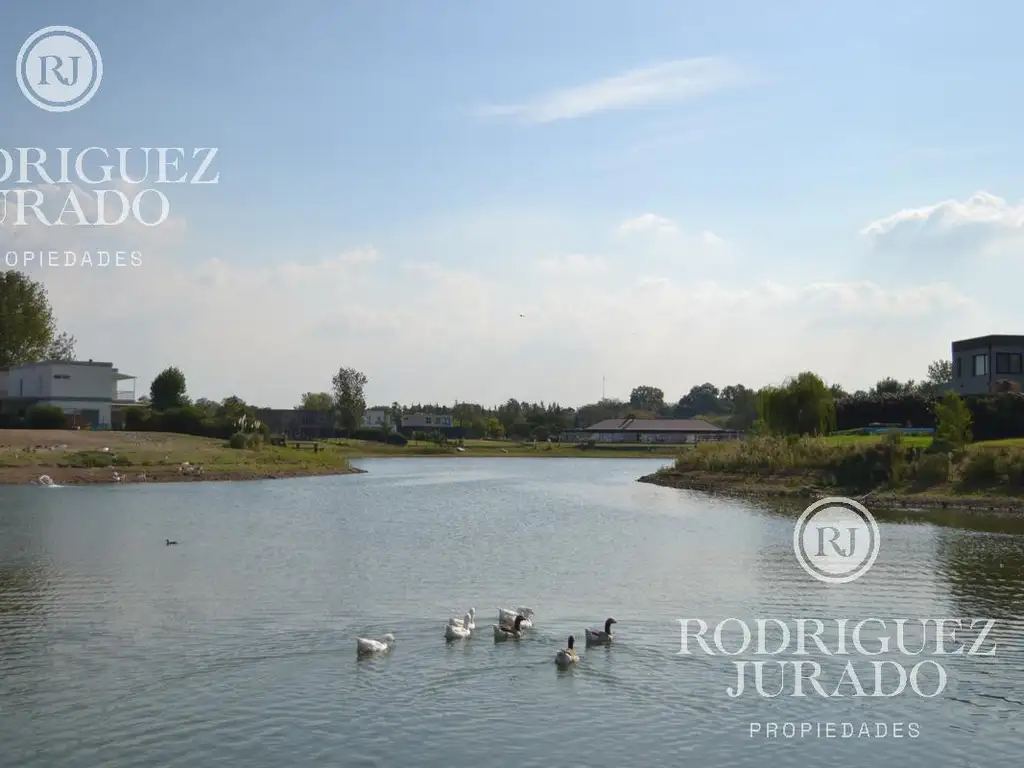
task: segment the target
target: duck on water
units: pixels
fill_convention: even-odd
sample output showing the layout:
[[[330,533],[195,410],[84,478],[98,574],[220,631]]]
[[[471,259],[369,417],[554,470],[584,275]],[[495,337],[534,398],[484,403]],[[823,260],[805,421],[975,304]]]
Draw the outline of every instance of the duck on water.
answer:
[[[580,658],[574,648],[574,636],[570,635],[567,640],[567,648],[558,651],[555,658],[556,663],[561,667],[566,667],[579,662]]]
[[[610,644],[614,637],[611,631],[611,625],[618,622],[613,618],[608,618],[605,622],[603,630],[588,628],[585,629],[585,640],[588,645],[595,645]]]
[[[494,634],[495,640],[518,639],[522,637],[523,631],[522,627],[525,621],[524,615],[516,615],[512,626],[505,624],[497,624],[493,625]]]

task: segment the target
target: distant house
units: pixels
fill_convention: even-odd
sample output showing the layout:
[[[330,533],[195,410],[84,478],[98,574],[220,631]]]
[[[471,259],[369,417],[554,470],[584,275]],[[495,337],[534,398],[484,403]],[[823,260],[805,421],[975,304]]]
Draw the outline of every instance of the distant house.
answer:
[[[301,440],[326,439],[335,436],[336,432],[333,413],[326,411],[299,409],[259,409],[257,413],[257,418],[264,423],[273,435],[282,435],[289,438]]]
[[[390,409],[377,407],[365,410],[362,419],[362,425],[365,427],[373,427],[390,430],[392,423],[392,419]]]
[[[688,419],[627,419],[604,420],[586,428],[563,433],[560,439],[565,442],[580,442],[589,441],[602,442],[683,444],[707,440],[736,439],[741,433],[725,430],[704,420]]]
[[[952,342],[953,382],[952,391],[962,395],[986,394],[995,390],[1000,381],[1008,380],[1024,387],[1024,335],[989,335]]]
[[[427,432],[439,431],[445,434],[450,434],[454,428],[453,416],[449,414],[429,413],[420,412],[411,414],[406,414],[401,417],[401,431],[407,434],[418,431]]]
[[[66,414],[74,426],[102,429],[110,429],[123,411],[123,407],[137,403],[134,385],[135,377],[121,373],[109,362],[89,361],[45,361],[12,367],[0,373],[0,413],[23,417],[33,405],[57,406]],[[122,382],[133,381],[131,388],[122,388]]]

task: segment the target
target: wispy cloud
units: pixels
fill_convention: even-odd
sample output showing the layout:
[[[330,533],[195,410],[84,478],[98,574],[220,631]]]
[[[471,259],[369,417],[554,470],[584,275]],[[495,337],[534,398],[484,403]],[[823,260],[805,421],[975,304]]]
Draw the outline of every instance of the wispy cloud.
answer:
[[[507,117],[526,124],[537,124],[588,116],[599,112],[681,102],[729,88],[740,87],[754,82],[752,75],[735,62],[725,57],[705,57],[665,62],[649,67],[634,69],[608,78],[574,87],[556,90],[520,104],[492,105],[480,109],[480,115],[488,117]]]
[[[675,234],[679,232],[678,225],[670,219],[651,213],[646,213],[636,217],[622,222],[616,230],[620,235],[656,233],[661,234]]]

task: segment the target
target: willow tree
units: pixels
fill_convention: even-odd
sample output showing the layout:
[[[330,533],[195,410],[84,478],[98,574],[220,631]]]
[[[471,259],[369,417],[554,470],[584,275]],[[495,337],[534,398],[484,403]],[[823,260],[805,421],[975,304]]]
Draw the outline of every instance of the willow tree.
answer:
[[[58,331],[56,321],[44,286],[17,271],[2,271],[0,275],[0,368],[4,368],[48,360],[73,360],[75,351],[75,340],[73,336]]]
[[[832,391],[819,376],[811,372],[804,372],[788,380],[781,386],[764,388],[758,394],[758,410],[761,421],[770,432],[785,435],[820,435],[827,434],[835,429],[836,420],[835,399]]]

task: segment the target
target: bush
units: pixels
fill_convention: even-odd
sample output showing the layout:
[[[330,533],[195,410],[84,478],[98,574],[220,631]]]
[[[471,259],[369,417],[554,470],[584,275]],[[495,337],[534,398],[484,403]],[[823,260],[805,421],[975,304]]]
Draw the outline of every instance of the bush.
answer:
[[[959,469],[960,479],[965,486],[972,487],[981,487],[995,484],[998,479],[997,462],[999,449],[982,448],[969,451]]]
[[[21,429],[25,427],[24,421],[21,418],[14,414],[0,414],[0,429]]]
[[[26,424],[29,429],[49,430],[50,429],[66,429],[68,425],[68,420],[64,412],[60,407],[47,405],[34,405],[28,409],[26,417]]]
[[[926,488],[947,483],[950,479],[951,471],[951,465],[948,453],[924,453],[909,466],[909,478],[912,484],[919,488]]]
[[[388,433],[384,430],[378,427],[360,427],[352,431],[351,436],[352,439],[379,442],[386,442]]]
[[[236,432],[229,440],[229,445],[232,449],[245,450],[256,450],[263,446],[263,437],[261,433],[250,433]]]
[[[407,438],[399,432],[393,432],[388,434],[385,440],[387,444],[399,446],[405,446],[408,442]]]

